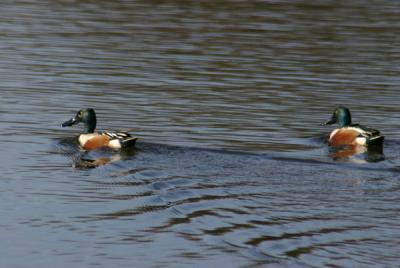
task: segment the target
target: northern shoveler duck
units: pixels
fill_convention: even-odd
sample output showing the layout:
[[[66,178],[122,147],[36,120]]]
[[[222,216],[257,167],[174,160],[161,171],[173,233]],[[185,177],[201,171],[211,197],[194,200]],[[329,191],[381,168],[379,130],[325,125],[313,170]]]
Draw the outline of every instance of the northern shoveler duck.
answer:
[[[381,146],[385,137],[381,135],[379,131],[374,129],[357,124],[352,124],[351,119],[351,115],[349,109],[345,107],[337,107],[334,111],[332,116],[330,120],[325,123],[325,125],[329,125],[337,123],[339,127],[331,132],[329,139],[329,144],[333,146],[340,145],[346,145],[377,146]]]
[[[85,150],[91,150],[96,149],[102,147],[107,147],[115,149],[127,148],[133,146],[138,138],[132,137],[129,133],[123,132],[102,132],[98,133],[94,132],[95,130],[97,121],[96,116],[94,109],[89,108],[79,110],[75,116],[62,124],[62,127],[72,126],[81,122],[84,123],[84,132],[78,136],[78,141],[80,146]]]

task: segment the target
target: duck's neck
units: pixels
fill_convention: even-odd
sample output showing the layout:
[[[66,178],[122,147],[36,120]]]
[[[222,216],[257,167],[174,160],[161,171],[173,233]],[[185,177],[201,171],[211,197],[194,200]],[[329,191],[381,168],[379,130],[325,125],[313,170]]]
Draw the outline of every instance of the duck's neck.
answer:
[[[340,128],[346,127],[350,125],[351,125],[351,118],[348,114],[348,116],[340,117],[338,121],[338,124]]]
[[[89,134],[94,133],[95,127],[96,129],[96,124],[92,124],[86,123],[84,128],[84,132],[85,134]]]

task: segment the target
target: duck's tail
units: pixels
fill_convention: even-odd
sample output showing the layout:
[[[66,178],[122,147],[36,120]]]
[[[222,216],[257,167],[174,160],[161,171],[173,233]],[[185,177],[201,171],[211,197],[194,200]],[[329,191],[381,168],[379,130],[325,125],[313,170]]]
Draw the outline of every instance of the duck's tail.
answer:
[[[130,137],[122,140],[120,140],[121,146],[121,148],[129,148],[134,146],[138,138],[136,137]]]
[[[368,140],[367,145],[368,150],[371,152],[373,152],[383,154],[383,146],[384,136],[378,135],[379,136],[375,136]]]
[[[372,137],[368,140],[367,145],[370,146],[380,146],[382,145],[384,140],[384,136],[379,135],[377,136]]]

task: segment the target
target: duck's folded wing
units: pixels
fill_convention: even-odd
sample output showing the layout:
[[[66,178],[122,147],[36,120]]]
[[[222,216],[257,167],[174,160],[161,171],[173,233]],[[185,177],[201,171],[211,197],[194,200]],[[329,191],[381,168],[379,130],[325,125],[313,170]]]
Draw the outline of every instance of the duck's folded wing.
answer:
[[[104,132],[103,135],[105,135],[109,137],[111,139],[117,139],[122,140],[130,138],[132,136],[129,133],[125,132]]]
[[[352,124],[350,127],[355,129],[359,134],[360,136],[368,138],[375,137],[381,136],[380,135],[380,131],[375,129],[358,124]]]

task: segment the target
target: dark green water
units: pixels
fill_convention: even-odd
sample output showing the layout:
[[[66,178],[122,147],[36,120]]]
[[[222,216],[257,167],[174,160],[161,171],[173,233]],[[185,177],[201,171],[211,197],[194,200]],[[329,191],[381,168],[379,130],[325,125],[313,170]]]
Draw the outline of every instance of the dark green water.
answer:
[[[395,1],[372,1],[365,1],[229,1],[4,1],[0,3],[0,209],[0,267],[9,267],[363,267],[397,267],[400,260],[398,246],[400,242],[400,129],[398,92],[400,84],[400,4]],[[87,157],[107,156],[116,161],[94,169],[77,168],[79,152],[71,141],[81,128],[64,129],[59,126],[81,107],[94,107],[98,114],[98,128],[102,130],[128,129],[140,138],[135,151],[125,155],[108,151],[91,152]],[[338,160],[333,158],[323,140],[332,128],[321,126],[338,104],[351,107],[354,121],[380,129],[386,137],[384,155],[361,154]]]

